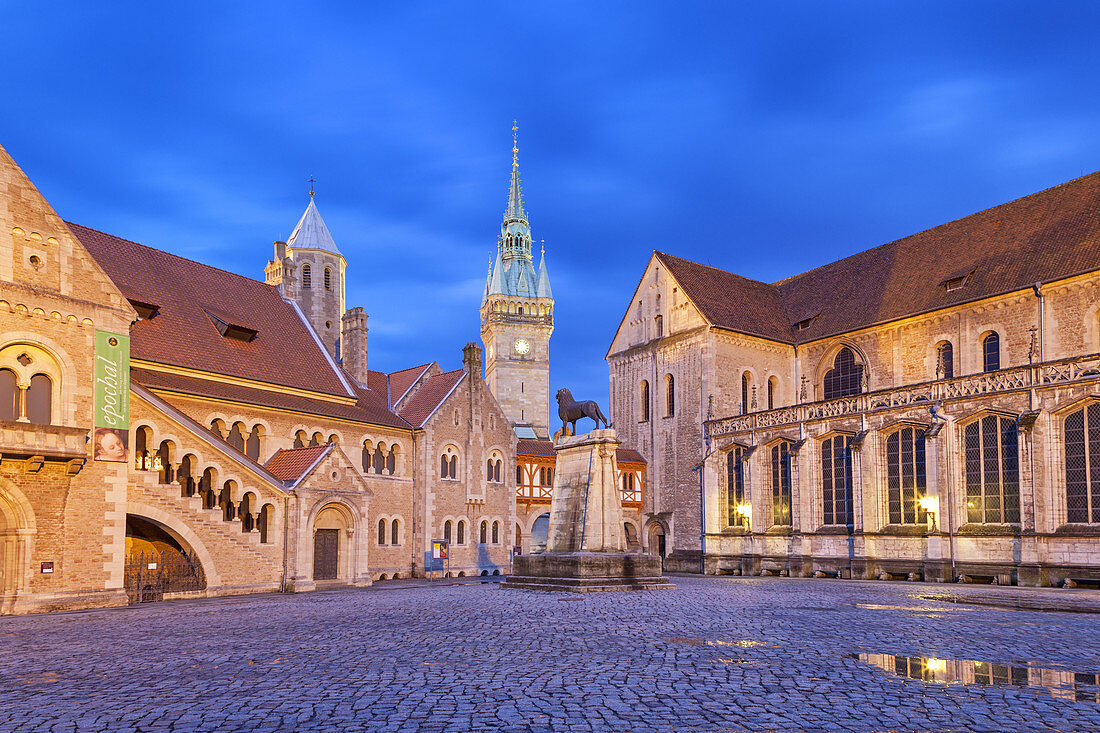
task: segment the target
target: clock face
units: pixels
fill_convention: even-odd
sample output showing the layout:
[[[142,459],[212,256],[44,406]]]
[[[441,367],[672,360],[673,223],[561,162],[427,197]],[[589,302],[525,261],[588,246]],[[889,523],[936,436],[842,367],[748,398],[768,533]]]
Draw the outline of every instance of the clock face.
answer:
[[[528,354],[531,350],[531,343],[528,339],[522,338],[514,340],[514,349],[517,354],[524,355]]]

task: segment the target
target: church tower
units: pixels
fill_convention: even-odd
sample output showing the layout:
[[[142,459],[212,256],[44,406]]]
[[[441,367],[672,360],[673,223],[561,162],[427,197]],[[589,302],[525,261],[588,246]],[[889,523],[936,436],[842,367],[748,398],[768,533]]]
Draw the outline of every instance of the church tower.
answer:
[[[531,232],[523,202],[519,175],[517,127],[513,124],[513,159],[508,204],[502,223],[497,252],[488,272],[481,308],[481,333],[486,355],[485,380],[522,437],[549,437],[549,340],[553,330],[553,299],[543,249],[537,271],[533,262]]]
[[[346,261],[336,245],[314,202],[314,192],[311,184],[309,204],[287,242],[275,242],[274,260],[268,262],[265,272],[265,282],[278,288],[283,297],[296,303],[309,321],[331,355],[339,360],[339,345],[343,318],[345,311],[345,277]]]

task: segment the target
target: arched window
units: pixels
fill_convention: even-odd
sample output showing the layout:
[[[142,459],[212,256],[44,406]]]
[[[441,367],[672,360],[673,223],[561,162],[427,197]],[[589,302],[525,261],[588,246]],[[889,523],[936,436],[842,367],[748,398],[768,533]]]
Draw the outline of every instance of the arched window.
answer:
[[[372,452],[369,441],[364,441],[361,453],[361,460],[363,472],[367,474],[370,470],[372,462]]]
[[[160,484],[168,484],[173,482],[174,478],[174,473],[172,463],[172,450],[171,444],[167,441],[162,441],[159,446],[155,458],[154,468],[158,471],[158,480]]]
[[[772,524],[780,526],[790,526],[792,522],[791,515],[792,497],[791,474],[791,466],[792,454],[790,450],[791,443],[787,441],[782,441],[772,447],[770,453],[771,464]]]
[[[391,445],[386,458],[386,471],[389,475],[393,475],[395,473],[396,459],[396,445]]]
[[[465,545],[465,524],[464,520],[459,520],[457,526],[456,540],[456,544],[461,545]]]
[[[778,388],[778,378],[773,376],[769,378],[767,389],[767,405],[769,410],[774,409],[775,407],[775,401]]]
[[[663,324],[663,316],[659,315],[655,317],[655,329],[656,337],[659,338],[663,337],[664,333]]]
[[[982,339],[983,365],[983,371],[986,372],[1000,370],[999,335],[995,332],[991,332]]]
[[[319,446],[325,443],[324,436],[319,432],[315,432],[312,436],[309,443],[309,447],[314,447]]]
[[[823,386],[823,399],[828,400],[862,393],[862,388],[864,365],[857,363],[854,351],[848,347],[843,347],[835,358],[833,368],[825,374]]]
[[[324,270],[324,290],[332,290],[332,284],[331,269],[327,267]]]
[[[266,504],[262,509],[259,515],[259,524],[260,542],[265,544],[269,542],[269,535],[273,514],[273,508],[271,504]]]
[[[391,521],[391,545],[399,545],[399,520],[395,519]]]
[[[295,433],[294,437],[293,448],[302,448],[306,446],[307,436],[304,430],[300,430]]]
[[[486,544],[488,540],[488,522],[483,520],[480,524],[480,529],[479,542],[482,544]]]
[[[1092,404],[1068,415],[1065,421],[1065,460],[1067,523],[1100,523],[1100,404]]]
[[[640,385],[639,406],[640,421],[645,422],[650,420],[650,390],[648,381],[642,380]]]
[[[307,265],[303,265],[302,272],[302,285],[304,289],[311,289],[312,286],[311,281],[311,270],[310,265],[306,264]]]
[[[26,397],[27,403],[27,418],[31,424],[48,425],[52,423],[52,381],[46,374],[36,374],[31,378]]]
[[[451,455],[449,463],[449,476],[452,480],[457,478],[457,455]]]
[[[152,433],[151,429],[147,426],[139,426],[135,431],[135,444],[134,448],[135,468],[138,470],[151,470],[153,465],[148,451]]]
[[[449,478],[449,462],[447,454],[442,454],[440,460],[440,472],[441,478]]]
[[[522,466],[517,463],[516,470],[516,481],[517,485],[522,485],[523,481],[522,472]]]
[[[495,521],[492,525],[492,533],[491,538],[493,544],[499,544],[499,533],[500,523]]]
[[[260,451],[260,431],[261,429],[259,425],[254,425],[247,439],[245,446],[245,454],[255,461],[259,461]]]
[[[501,459],[497,459],[494,466],[494,481],[498,482],[502,481],[502,470],[503,464]]]
[[[750,410],[750,398],[749,396],[752,377],[748,371],[742,372],[741,385],[741,414],[747,414]]]
[[[177,473],[177,478],[180,484],[182,497],[190,497],[194,495],[196,490],[196,483],[193,475],[195,468],[195,457],[189,454],[182,457]]]
[[[0,369],[0,420],[13,421],[17,420],[19,413],[18,403],[19,393],[17,377],[14,371],[7,369]]]
[[[674,378],[671,374],[667,374],[665,379],[666,393],[666,416],[670,417],[675,415],[675,389]]]
[[[919,500],[926,495],[925,431],[918,428],[906,427],[888,436],[886,443],[888,518],[890,524],[924,524],[927,520],[925,511],[919,507]]]
[[[937,379],[952,379],[954,376],[953,359],[953,347],[951,343],[947,341],[943,341],[937,346],[936,353],[936,373]]]
[[[384,451],[385,447],[383,443],[379,443],[379,444],[373,455],[373,465],[374,473],[380,475],[382,474],[385,468],[386,458]]]
[[[747,518],[740,510],[745,504],[744,473],[744,448],[737,446],[727,454],[727,514],[729,526],[745,526]]]
[[[965,427],[965,477],[967,508],[967,521],[973,523],[1020,523],[1019,471],[1018,462],[1018,434],[1015,420],[999,416],[989,415]]]
[[[380,519],[378,523],[378,532],[377,545],[386,545],[386,522],[384,519]]]
[[[452,539],[452,520],[447,520],[444,524],[443,535],[445,541],[449,544]]]
[[[823,525],[852,525],[853,521],[851,453],[848,436],[835,436],[821,442],[821,457]]]
[[[240,422],[233,424],[226,439],[226,440],[230,445],[238,450],[243,452],[245,444],[245,439],[242,428],[244,427]]]

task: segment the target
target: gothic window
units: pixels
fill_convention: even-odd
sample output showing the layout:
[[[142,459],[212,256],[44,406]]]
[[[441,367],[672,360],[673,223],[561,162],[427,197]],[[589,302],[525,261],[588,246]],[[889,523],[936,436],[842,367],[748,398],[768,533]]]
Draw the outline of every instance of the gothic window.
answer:
[[[843,347],[835,358],[833,368],[825,374],[823,388],[823,398],[827,400],[858,394],[862,391],[863,374],[864,366],[856,361],[855,354],[851,348]]]
[[[665,379],[666,393],[666,417],[672,417],[675,413],[675,387],[674,378],[671,374],[667,374]]]
[[[499,535],[500,522],[494,522],[492,525],[492,536],[491,534],[493,544],[499,544],[500,540]]]
[[[774,376],[768,379],[767,394],[767,408],[770,410],[775,408],[775,399],[778,386],[778,379]]]
[[[245,452],[247,456],[255,461],[259,461],[260,451],[260,425],[255,425],[252,429],[247,439],[245,446]]]
[[[18,404],[19,390],[17,384],[17,377],[14,371],[7,369],[0,369],[0,420],[15,421],[19,415]]]
[[[771,447],[770,451],[771,471],[772,515],[771,519],[773,525],[784,526],[791,526],[792,487],[791,470],[792,454],[790,449],[791,443],[787,441],[783,441]]]
[[[747,414],[750,410],[750,398],[749,398],[751,383],[751,374],[746,371],[742,373],[741,386],[741,414]]]
[[[441,478],[448,479],[453,479],[457,478],[457,455],[454,454],[454,449],[449,446],[441,457]]]
[[[954,376],[953,361],[953,348],[951,342],[945,341],[937,345],[936,354],[936,371],[937,379],[952,379]]]
[[[378,532],[377,545],[386,545],[386,522],[384,519],[380,519],[378,523]]]
[[[487,481],[498,482],[501,482],[502,461],[498,459],[489,458],[487,462]]]
[[[486,544],[488,540],[488,522],[483,520],[480,524],[480,531],[479,540],[480,544]]]
[[[31,378],[26,397],[27,404],[26,408],[28,421],[33,424],[46,425],[51,424],[52,406],[52,380],[44,374],[36,374]]]
[[[926,443],[924,430],[912,427],[905,427],[888,436],[886,446],[888,519],[890,524],[922,524],[927,521],[925,511],[919,507],[919,500],[926,495]]]
[[[486,472],[487,481],[494,481],[493,477],[494,473],[493,471],[494,467],[493,462],[490,458],[487,461],[487,474]]]
[[[1065,460],[1067,523],[1100,523],[1100,404],[1092,404],[1068,415],[1065,420]]]
[[[456,540],[456,544],[461,545],[465,545],[465,524],[464,520],[459,520],[457,526]]]
[[[639,407],[640,417],[640,421],[645,422],[650,420],[650,391],[648,381],[643,380],[640,385]]]
[[[655,329],[656,337],[659,338],[663,337],[663,316],[659,315],[655,317]]]
[[[449,468],[449,477],[453,479],[457,479],[457,455],[453,455],[450,457]]]
[[[332,284],[331,269],[326,267],[324,270],[324,290],[332,290]]]
[[[986,372],[1000,370],[999,335],[995,332],[991,332],[982,339],[983,367],[983,371]]]
[[[395,519],[391,521],[391,545],[399,545],[399,520]]]
[[[302,267],[302,285],[304,289],[311,289],[311,270],[310,265],[307,264]]]
[[[449,545],[452,539],[452,520],[447,520],[444,524],[444,529],[443,531],[444,539]]]
[[[1020,523],[1019,471],[1018,464],[1018,436],[1015,421],[1008,418],[990,415],[967,425],[965,429],[965,476],[967,511],[967,521],[973,523]]]
[[[848,436],[836,436],[821,442],[822,497],[823,509],[823,525],[852,525],[853,521],[851,453]]]
[[[729,526],[744,526],[746,517],[737,511],[745,502],[744,471],[744,448],[736,447],[727,454],[727,514]]]

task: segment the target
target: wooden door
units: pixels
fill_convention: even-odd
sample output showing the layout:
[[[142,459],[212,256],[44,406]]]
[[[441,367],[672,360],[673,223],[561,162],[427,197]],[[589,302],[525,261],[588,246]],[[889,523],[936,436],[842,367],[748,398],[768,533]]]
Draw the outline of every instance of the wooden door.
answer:
[[[315,534],[314,561],[314,580],[325,580],[337,578],[339,541],[339,529],[316,529]]]

